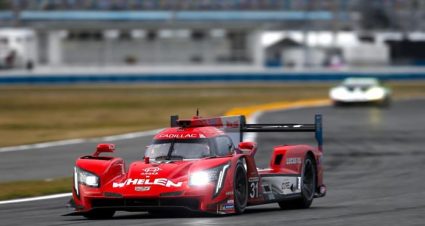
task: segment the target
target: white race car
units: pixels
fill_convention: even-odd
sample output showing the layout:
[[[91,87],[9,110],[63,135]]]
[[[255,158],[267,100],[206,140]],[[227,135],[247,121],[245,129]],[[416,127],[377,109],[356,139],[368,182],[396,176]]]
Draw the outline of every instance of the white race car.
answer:
[[[347,104],[354,104],[367,103],[378,104],[381,106],[388,106],[390,103],[390,99],[391,91],[387,88],[381,85],[378,79],[374,78],[347,78],[339,85],[335,87],[330,90],[329,95],[335,106]]]

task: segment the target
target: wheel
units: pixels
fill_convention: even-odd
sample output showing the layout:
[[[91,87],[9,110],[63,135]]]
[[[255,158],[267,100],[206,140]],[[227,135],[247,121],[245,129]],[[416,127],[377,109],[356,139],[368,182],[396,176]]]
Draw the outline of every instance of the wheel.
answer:
[[[243,213],[246,207],[248,198],[248,197],[247,174],[243,165],[241,162],[238,162],[235,169],[234,180],[234,206],[236,214],[240,214]]]
[[[300,209],[309,208],[311,205],[314,197],[316,186],[316,169],[313,158],[312,156],[308,155],[304,161],[302,173],[301,196],[301,197],[296,199],[279,202],[279,206],[283,209]]]
[[[340,101],[333,101],[333,106],[336,107],[340,107],[344,105],[344,103]]]
[[[380,104],[379,107],[384,108],[389,108],[391,104],[391,99],[390,97],[386,97]]]
[[[112,218],[115,213],[115,210],[111,210],[95,209],[83,214],[84,217],[88,219],[108,219]]]

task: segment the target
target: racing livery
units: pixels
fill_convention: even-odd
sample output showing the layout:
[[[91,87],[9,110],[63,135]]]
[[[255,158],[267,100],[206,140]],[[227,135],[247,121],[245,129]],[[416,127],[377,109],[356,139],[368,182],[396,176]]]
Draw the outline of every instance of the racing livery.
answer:
[[[246,124],[244,116],[232,116],[212,118],[203,118],[196,116],[188,120],[179,120],[177,116],[171,116],[171,127],[163,130],[154,136],[152,144],[146,148],[143,159],[131,163],[127,171],[123,159],[99,154],[115,151],[115,144],[99,144],[95,153],[77,159],[74,170],[73,199],[75,212],[68,215],[82,215],[88,218],[108,218],[113,216],[116,211],[140,211],[159,212],[170,209],[180,209],[217,214],[241,214],[247,206],[276,202],[283,208],[308,208],[315,197],[323,197],[326,193],[326,188],[323,182],[322,151],[322,122],[321,115],[316,115],[314,124]],[[254,157],[257,151],[257,143],[244,140],[244,134],[251,132],[315,132],[318,148],[307,145],[282,145],[273,148],[269,168],[258,169]]]

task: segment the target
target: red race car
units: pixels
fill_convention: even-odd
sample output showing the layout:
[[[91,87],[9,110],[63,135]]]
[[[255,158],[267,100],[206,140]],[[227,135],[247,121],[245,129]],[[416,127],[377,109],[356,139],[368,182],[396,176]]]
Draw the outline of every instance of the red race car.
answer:
[[[244,116],[233,116],[213,118],[201,118],[196,116],[189,120],[179,120],[177,116],[171,116],[171,127],[163,130],[154,137],[152,144],[148,146],[144,154],[144,159],[138,160],[129,165],[127,170],[121,158],[100,156],[103,152],[113,152],[116,147],[112,144],[99,144],[94,154],[78,158],[74,170],[73,200],[76,211],[69,215],[82,215],[88,218],[108,218],[113,216],[116,211],[140,211],[159,212],[171,209],[182,209],[217,214],[240,214],[249,206],[277,202],[281,208],[308,208],[315,197],[323,197],[326,193],[326,188],[323,182],[322,152],[322,122],[321,115],[315,115],[315,124],[246,124]],[[315,132],[318,148],[307,145],[284,145],[275,147],[272,152],[269,168],[258,169],[254,158],[258,145],[254,142],[243,142],[244,132]]]

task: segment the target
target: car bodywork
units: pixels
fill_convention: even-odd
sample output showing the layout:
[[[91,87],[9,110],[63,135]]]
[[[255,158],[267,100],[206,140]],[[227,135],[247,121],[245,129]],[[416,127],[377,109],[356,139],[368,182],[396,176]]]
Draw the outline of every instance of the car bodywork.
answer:
[[[99,144],[96,151],[93,155],[83,156],[77,159],[74,171],[73,202],[76,211],[70,215],[83,215],[91,211],[107,209],[125,211],[160,211],[168,209],[183,209],[218,214],[230,214],[243,212],[240,207],[241,203],[237,203],[235,186],[239,186],[235,180],[237,166],[243,164],[246,174],[246,193],[247,199],[244,205],[248,206],[293,199],[301,196],[303,166],[305,158],[312,158],[315,169],[314,197],[321,197],[325,195],[326,188],[323,182],[322,151],[322,122],[321,115],[316,115],[314,124],[246,124],[244,116],[232,116],[212,118],[201,118],[196,116],[189,120],[178,120],[177,116],[171,116],[171,127],[163,130],[154,136],[153,142],[146,150],[144,159],[136,161],[130,164],[127,170],[121,158],[105,156],[100,156],[101,153],[113,152],[116,147],[112,144]],[[258,145],[254,142],[244,141],[244,134],[249,132],[314,132],[319,147],[314,147],[307,145],[284,145],[275,147],[272,151],[269,169],[258,169],[254,158]],[[161,155],[161,150],[169,150]],[[233,143],[237,144],[236,148]]]
[[[347,78],[339,85],[331,89],[329,93],[329,96],[335,105],[349,104],[360,103],[374,103],[378,104],[385,105],[389,104],[391,92],[389,89],[380,84],[379,80],[375,78]]]

